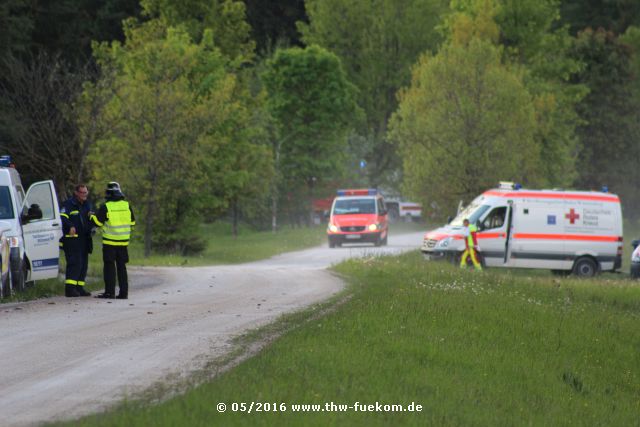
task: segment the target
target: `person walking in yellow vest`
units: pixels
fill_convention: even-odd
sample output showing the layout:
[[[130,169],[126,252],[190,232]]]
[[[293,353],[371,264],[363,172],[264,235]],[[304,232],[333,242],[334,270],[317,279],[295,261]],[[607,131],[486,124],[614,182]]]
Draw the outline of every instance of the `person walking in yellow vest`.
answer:
[[[128,281],[126,264],[129,260],[128,253],[128,246],[132,228],[135,224],[134,214],[129,203],[122,192],[117,182],[109,182],[105,193],[106,201],[95,214],[90,217],[93,223],[102,229],[103,257],[104,266],[103,270],[105,285],[104,293],[96,296],[97,298],[128,299]],[[116,272],[118,281],[119,291],[118,295],[115,294],[116,280]]]
[[[478,256],[476,248],[478,247],[477,240],[477,226],[474,224],[470,224],[468,219],[464,219],[463,224],[465,227],[465,250],[462,255],[461,260],[460,267],[466,267],[467,261],[467,257],[470,256],[475,269],[481,271],[482,267],[478,259]]]

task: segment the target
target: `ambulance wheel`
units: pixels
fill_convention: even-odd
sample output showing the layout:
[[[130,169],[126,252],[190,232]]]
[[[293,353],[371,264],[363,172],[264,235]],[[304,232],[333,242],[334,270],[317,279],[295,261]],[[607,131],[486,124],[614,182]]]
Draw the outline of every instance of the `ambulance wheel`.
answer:
[[[382,245],[382,240],[380,236],[378,236],[374,242],[374,244],[377,248],[378,247]]]
[[[576,276],[586,278],[593,277],[597,272],[597,265],[595,261],[591,258],[587,257],[582,257],[577,259],[574,265],[573,272]]]
[[[387,246],[388,244],[388,233],[382,241],[382,245],[384,246]]]

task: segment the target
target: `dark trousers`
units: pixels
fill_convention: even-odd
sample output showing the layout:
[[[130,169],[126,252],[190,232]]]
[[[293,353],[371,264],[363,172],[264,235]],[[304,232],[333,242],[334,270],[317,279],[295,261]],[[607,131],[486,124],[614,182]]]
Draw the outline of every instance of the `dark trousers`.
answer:
[[[87,239],[80,237],[74,237],[72,238],[65,238],[63,244],[63,248],[65,255],[66,261],[65,284],[77,285],[77,283],[84,286],[88,267],[88,258],[89,252]]]
[[[126,264],[129,260],[127,246],[116,246],[103,244],[103,257],[104,267],[103,271],[105,284],[105,294],[111,295],[115,295],[116,277],[117,272],[117,276],[119,289],[119,296],[126,297],[128,296],[128,279],[127,275]]]

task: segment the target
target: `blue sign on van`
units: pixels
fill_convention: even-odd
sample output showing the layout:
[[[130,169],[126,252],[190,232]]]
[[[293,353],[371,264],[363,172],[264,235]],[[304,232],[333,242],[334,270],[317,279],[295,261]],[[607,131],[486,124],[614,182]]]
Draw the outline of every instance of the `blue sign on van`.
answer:
[[[556,225],[556,216],[554,215],[547,215],[547,224],[550,225]]]

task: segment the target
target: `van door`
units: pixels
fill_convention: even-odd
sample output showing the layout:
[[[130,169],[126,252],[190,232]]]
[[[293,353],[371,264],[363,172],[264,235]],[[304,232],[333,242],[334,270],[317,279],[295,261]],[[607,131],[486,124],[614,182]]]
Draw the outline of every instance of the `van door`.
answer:
[[[505,244],[507,236],[507,206],[495,206],[484,218],[480,224],[480,231],[477,235],[480,251],[486,266],[501,266],[504,264],[505,252]]]
[[[514,264],[511,258],[512,248],[513,247],[512,243],[513,233],[515,228],[514,219],[515,221],[514,215],[516,211],[516,207],[512,200],[508,200],[508,205],[506,223],[506,233],[505,246],[504,259],[503,259],[505,267],[510,267],[514,265]]]
[[[62,235],[62,227],[57,197],[52,180],[34,183],[27,192],[24,203],[23,210],[27,209],[33,204],[38,204],[42,212],[42,218],[29,221],[23,225],[23,232],[26,254],[30,262],[31,270],[29,281],[53,278],[58,276],[59,256],[59,240]]]

